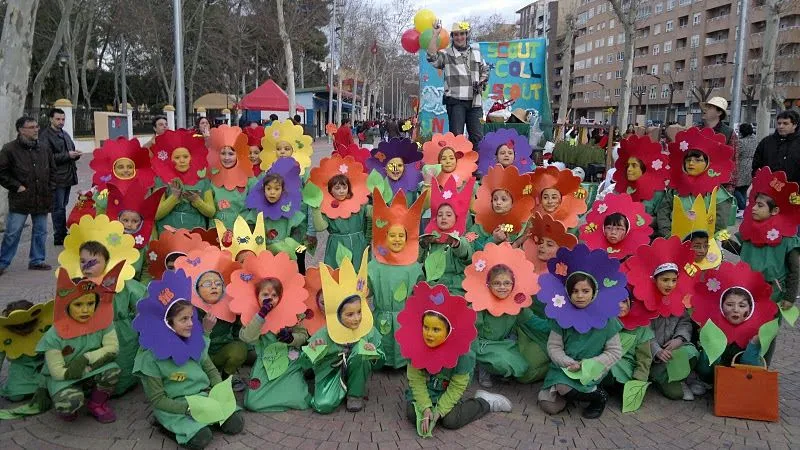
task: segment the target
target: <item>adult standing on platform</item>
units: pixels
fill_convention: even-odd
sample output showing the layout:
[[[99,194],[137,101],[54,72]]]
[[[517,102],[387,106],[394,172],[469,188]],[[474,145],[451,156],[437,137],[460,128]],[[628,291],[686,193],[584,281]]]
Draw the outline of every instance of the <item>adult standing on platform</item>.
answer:
[[[450,34],[452,45],[442,51],[438,51],[439,37],[442,32],[441,21],[436,21],[433,28],[433,36],[427,49],[427,59],[435,68],[444,70],[444,90],[443,103],[446,107],[449,123],[449,131],[456,135],[463,134],[465,123],[467,128],[469,139],[476,148],[483,136],[480,120],[483,114],[482,103],[482,92],[488,81],[488,67],[481,56],[478,45],[470,45],[469,40],[470,25],[466,22],[454,23]]]

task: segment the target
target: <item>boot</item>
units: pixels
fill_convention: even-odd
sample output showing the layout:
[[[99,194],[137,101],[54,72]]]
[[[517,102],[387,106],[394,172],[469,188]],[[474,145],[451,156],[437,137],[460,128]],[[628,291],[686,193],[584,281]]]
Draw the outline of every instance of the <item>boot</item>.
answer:
[[[608,399],[608,395],[604,389],[598,386],[595,391],[588,393],[582,393],[578,396],[583,398],[580,399],[590,403],[583,409],[582,416],[587,419],[594,419],[598,418],[602,415]]]
[[[91,393],[86,406],[90,414],[95,417],[98,422],[103,423],[111,423],[116,421],[116,415],[108,403],[110,396],[110,394],[97,389],[94,389]]]
[[[206,426],[199,430],[188,442],[183,445],[190,450],[201,450],[210,444],[213,439],[213,434],[210,428]]]

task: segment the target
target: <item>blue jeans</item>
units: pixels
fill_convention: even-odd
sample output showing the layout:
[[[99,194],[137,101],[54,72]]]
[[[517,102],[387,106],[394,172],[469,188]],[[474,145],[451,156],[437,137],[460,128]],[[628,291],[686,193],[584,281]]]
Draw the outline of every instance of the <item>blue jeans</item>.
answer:
[[[747,190],[750,186],[740,186],[735,188],[734,195],[739,210],[744,210],[746,206],[747,198]]]
[[[19,213],[9,212],[6,224],[6,230],[0,248],[0,268],[5,268],[10,265],[17,251],[22,231],[28,215]],[[33,225],[32,230],[32,236],[29,257],[29,265],[44,263],[46,255],[47,219],[47,214],[36,214],[31,216]]]
[[[66,210],[69,200],[71,187],[67,186],[68,187],[58,187],[54,190],[53,195],[52,221],[54,233],[54,241],[58,243],[63,242],[67,234],[66,220],[67,216]]]
[[[446,97],[445,102],[449,124],[449,131],[456,135],[464,134],[464,127],[466,123],[469,139],[477,150],[478,143],[483,139],[482,127],[480,122],[483,112],[482,107],[473,107],[471,101],[465,100],[460,100]]]

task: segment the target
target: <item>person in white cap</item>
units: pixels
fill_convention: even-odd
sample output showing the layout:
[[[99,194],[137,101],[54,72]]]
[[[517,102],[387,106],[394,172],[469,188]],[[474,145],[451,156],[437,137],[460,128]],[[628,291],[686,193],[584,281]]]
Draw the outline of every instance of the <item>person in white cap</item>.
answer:
[[[731,176],[730,181],[722,184],[724,190],[719,190],[717,195],[718,209],[723,208],[730,208],[734,201],[733,195],[735,188],[734,182],[737,178],[738,154],[738,138],[732,127],[723,122],[727,117],[727,113],[728,103],[726,99],[717,96],[710,99],[706,102],[700,104],[702,111],[702,121],[698,128],[711,128],[716,133],[724,134],[726,138],[726,144],[734,148],[733,157],[734,167]],[[735,221],[735,213],[723,213],[721,216],[727,218],[727,226],[731,226]]]

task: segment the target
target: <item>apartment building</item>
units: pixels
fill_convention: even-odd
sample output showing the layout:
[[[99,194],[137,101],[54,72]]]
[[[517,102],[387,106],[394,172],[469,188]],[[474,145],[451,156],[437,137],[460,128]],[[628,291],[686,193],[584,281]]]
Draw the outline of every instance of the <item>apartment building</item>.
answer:
[[[687,119],[699,120],[699,98],[722,96],[731,100],[739,15],[739,2],[735,0],[648,0],[633,2],[637,10],[630,122],[647,120],[684,123]],[[571,106],[576,120],[582,117],[598,120],[611,120],[620,99],[625,35],[609,3],[603,0],[580,0],[576,12],[577,32],[574,45]],[[778,53],[775,73],[776,89],[786,106],[800,105],[800,2],[789,2],[787,9],[781,13]],[[753,121],[758,97],[758,63],[760,59],[765,19],[764,0],[748,0],[747,52],[743,80],[742,121]],[[559,89],[553,89],[551,97],[555,104]]]

